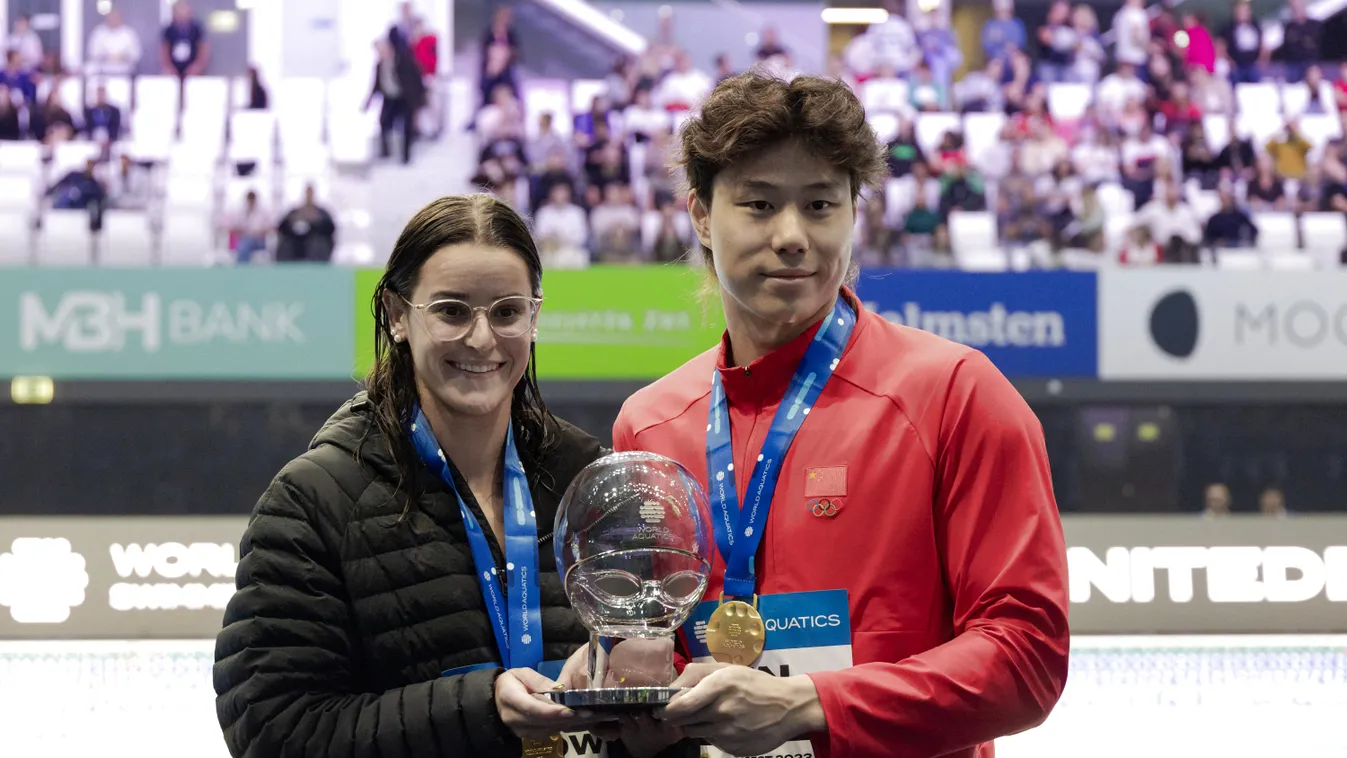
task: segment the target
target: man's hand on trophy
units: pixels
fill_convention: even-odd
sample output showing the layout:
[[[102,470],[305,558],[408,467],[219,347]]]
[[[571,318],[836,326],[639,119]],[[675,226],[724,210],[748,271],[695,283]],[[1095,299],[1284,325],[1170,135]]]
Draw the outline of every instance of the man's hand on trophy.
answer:
[[[591,672],[589,666],[589,645],[584,645],[568,658],[558,678],[558,683],[569,689],[644,687],[666,687],[678,674],[673,662],[673,638],[661,638],[652,640],[638,639],[617,640],[610,652],[598,649],[598,669],[604,672],[602,683],[591,683]]]
[[[771,751],[788,741],[809,733],[826,731],[827,725],[815,687],[808,676],[778,677],[747,666],[723,665],[703,677],[695,686],[674,696],[657,717],[679,726],[688,737],[700,738],[733,755],[757,755]]]
[[[557,687],[556,682],[531,669],[518,668],[508,670],[501,674],[495,682],[495,702],[504,724],[521,738],[544,739],[563,731],[581,730],[594,723],[610,719],[601,717],[588,710],[573,710],[552,702],[543,694]]]

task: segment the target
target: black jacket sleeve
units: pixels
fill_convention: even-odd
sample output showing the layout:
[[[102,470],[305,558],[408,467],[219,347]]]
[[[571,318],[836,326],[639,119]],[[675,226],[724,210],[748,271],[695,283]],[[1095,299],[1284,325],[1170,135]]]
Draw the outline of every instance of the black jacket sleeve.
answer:
[[[322,466],[301,457],[285,468],[261,497],[242,540],[236,592],[226,608],[223,631],[218,635],[213,676],[217,699],[217,713],[230,753],[236,757],[312,756],[326,758],[397,758],[404,756],[470,756],[518,758],[521,743],[504,726],[494,704],[494,683],[501,670],[485,669],[410,685],[380,693],[360,691],[358,672],[363,665],[338,558],[331,548],[341,527],[334,523],[326,526],[314,517],[321,508],[352,500]]]

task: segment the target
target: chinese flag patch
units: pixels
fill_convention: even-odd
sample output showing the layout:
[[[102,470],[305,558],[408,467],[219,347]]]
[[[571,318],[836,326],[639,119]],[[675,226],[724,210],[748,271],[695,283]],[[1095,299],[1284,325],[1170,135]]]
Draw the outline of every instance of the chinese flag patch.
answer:
[[[847,495],[846,475],[847,466],[834,466],[830,467],[807,468],[806,473],[805,498],[840,497]]]

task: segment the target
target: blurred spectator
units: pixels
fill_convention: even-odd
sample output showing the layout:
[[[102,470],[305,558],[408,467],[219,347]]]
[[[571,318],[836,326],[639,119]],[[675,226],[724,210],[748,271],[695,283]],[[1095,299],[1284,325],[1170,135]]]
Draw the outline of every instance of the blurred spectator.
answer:
[[[714,62],[716,67],[715,80],[717,84],[733,76],[737,73],[734,69],[727,54],[722,53],[717,55]],[[842,67],[838,66],[835,70],[832,66],[834,59],[840,61],[840,58],[836,58],[830,57],[829,64],[830,62],[829,74],[840,78],[842,71]]]
[[[1325,84],[1322,69],[1317,65],[1311,65],[1305,70],[1304,81],[1299,84],[1290,84],[1286,86],[1302,88],[1305,92],[1306,98],[1304,109],[1299,114],[1287,114],[1293,116],[1308,114],[1321,115],[1336,111],[1336,104],[1328,102],[1324,97]]]
[[[611,132],[612,123],[610,123],[608,101],[603,95],[597,95],[592,99],[589,111],[575,116],[573,126],[573,138],[578,148],[587,149],[599,139],[598,135],[601,131],[605,139]]]
[[[1033,65],[1031,60],[1025,52],[1016,50],[1010,53],[1010,64],[1004,76],[1006,82],[1003,88],[1003,97],[1006,102],[1006,113],[1015,113],[1022,109],[1027,101],[1030,93],[1037,85],[1033,72]]]
[[[603,201],[591,211],[590,220],[596,259],[601,263],[640,263],[644,257],[639,246],[641,222],[639,211],[632,201],[629,185],[614,180],[603,189]]]
[[[484,59],[484,66],[479,82],[480,103],[487,106],[492,100],[492,94],[499,86],[506,86],[517,100],[522,98],[516,70],[512,62],[512,50],[504,45],[493,45],[487,49]]]
[[[1034,192],[1040,203],[1039,211],[1046,221],[1049,239],[1053,241],[1053,247],[1059,249],[1064,246],[1065,232],[1075,219],[1073,202],[1083,194],[1085,186],[1080,177],[1076,175],[1070,160],[1064,158],[1057,163],[1049,173],[1039,178],[1034,184]]]
[[[883,66],[888,66],[896,75],[906,75],[922,60],[922,52],[913,29],[905,17],[905,4],[899,0],[885,0],[884,6],[890,13],[885,23],[870,26],[847,45],[844,55],[848,65],[861,81],[867,79]]]
[[[651,241],[645,246],[649,249],[651,261],[657,263],[673,263],[686,258],[692,242],[691,224],[685,209],[672,195],[666,195],[660,198],[654,213],[656,218],[653,228],[654,232]]]
[[[151,175],[148,166],[153,164],[138,164],[130,156],[123,154],[112,168],[106,184],[111,206],[122,209],[143,210],[148,207],[153,192]]]
[[[1288,82],[1296,82],[1301,81],[1308,66],[1322,60],[1322,25],[1318,20],[1310,19],[1307,14],[1305,0],[1288,0],[1288,6],[1291,12],[1291,18],[1283,27],[1283,42],[1276,52],[1276,56],[1286,64],[1285,77]]]
[[[1288,513],[1283,492],[1279,489],[1274,487],[1266,489],[1261,495],[1259,500],[1260,512],[1264,517],[1279,518],[1286,518]]]
[[[269,95],[268,91],[261,81],[260,72],[256,66],[250,65],[247,70],[248,101],[246,109],[251,110],[267,110],[269,106]]]
[[[1223,186],[1220,190],[1220,209],[1207,220],[1203,236],[1203,245],[1215,248],[1252,248],[1257,244],[1258,230],[1247,212],[1238,206],[1231,190]]]
[[[859,206],[859,222],[853,250],[853,258],[863,265],[880,265],[888,267],[895,265],[894,252],[899,245],[899,235],[886,222],[886,201],[883,194],[878,193],[866,199]]]
[[[1220,483],[1214,483],[1207,486],[1204,495],[1204,501],[1203,518],[1223,518],[1230,515],[1231,505],[1231,495],[1227,485]]]
[[[497,148],[496,143],[508,141],[512,143],[508,152],[523,154],[522,145],[519,144],[524,135],[524,117],[522,106],[506,85],[499,85],[492,94],[492,101],[480,110],[477,116],[477,129],[483,153],[502,154]]]
[[[482,78],[499,75],[502,70],[512,70],[518,60],[518,40],[513,24],[512,10],[507,6],[502,5],[497,7],[493,14],[490,24],[484,33],[481,45],[482,53],[482,63],[481,68]],[[403,3],[407,13],[411,13],[409,4]],[[493,66],[493,60],[499,65]]]
[[[584,210],[573,202],[571,185],[566,182],[557,182],[550,186],[547,202],[537,210],[534,231],[545,266],[564,268],[583,268],[589,265],[589,254],[585,247],[589,236],[588,221]]]
[[[380,95],[382,100],[380,115],[380,155],[384,158],[390,157],[389,136],[395,125],[401,125],[402,147],[402,162],[407,165],[410,161],[411,149],[416,133],[415,115],[424,101],[424,88],[420,72],[408,49],[401,42],[395,30],[390,30],[388,38],[375,43],[378,56],[374,67],[372,88],[364,106],[367,111],[376,95]]]
[[[20,117],[20,111],[15,106],[11,96],[11,91],[6,83],[0,80],[0,141],[18,141],[24,139]]]
[[[1214,72],[1216,59],[1216,51],[1214,41],[1207,27],[1205,17],[1200,12],[1184,13],[1182,22],[1183,32],[1186,36],[1186,45],[1183,49],[1185,68],[1200,67],[1209,74]]]
[[[194,16],[189,4],[183,0],[178,0],[173,6],[171,22],[165,27],[162,35],[161,50],[161,62],[165,73],[173,73],[181,79],[202,74],[209,63],[210,55],[210,45],[206,37],[204,28]]]
[[[1232,21],[1227,25],[1222,35],[1227,52],[1233,64],[1231,75],[1234,83],[1255,83],[1261,81],[1261,67],[1268,61],[1269,51],[1265,48],[1261,28],[1253,19],[1251,1],[1242,0],[1234,5]]]
[[[14,52],[18,53],[20,69],[29,72],[37,72],[44,62],[43,46],[40,38],[36,31],[31,28],[31,20],[29,14],[20,14],[14,20],[11,34],[7,38],[5,48],[6,52]]]
[[[1105,250],[1105,235],[1106,215],[1098,197],[1097,188],[1095,184],[1086,184],[1078,197],[1071,198],[1070,204],[1072,217],[1069,223],[1062,229],[1057,248],[1083,249],[1098,253]]]
[[[53,82],[41,107],[30,110],[30,130],[35,138],[48,144],[70,140],[78,130],[75,118],[63,104],[60,96],[62,76]]]
[[[418,18],[413,7],[411,0],[404,0],[400,4],[400,8],[397,20],[394,27],[403,41],[409,44],[413,39],[415,28]]]
[[[31,108],[35,104],[37,97],[37,91],[36,84],[31,74],[23,69],[21,59],[21,53],[16,50],[9,50],[6,55],[6,64],[4,70],[0,72],[0,82],[10,91],[11,95],[15,92],[20,93],[26,105]]]
[[[955,162],[949,165],[940,178],[939,213],[943,223],[948,221],[950,213],[956,211],[986,211],[986,200],[985,189],[981,177],[967,168],[964,164]]]
[[[912,173],[914,164],[927,162],[925,156],[915,137],[915,123],[908,119],[900,119],[896,136],[888,143],[887,161],[891,177],[903,177]]]
[[[568,163],[571,152],[568,148],[554,148],[546,154],[543,165],[532,178],[530,192],[530,210],[536,214],[546,199],[550,198],[556,185],[563,184],[568,187],[567,197],[573,197],[577,178]]]
[[[314,186],[310,184],[305,189],[303,203],[286,214],[277,225],[278,241],[276,255],[276,262],[329,262],[335,247],[336,226],[331,214],[316,203]]]
[[[1197,179],[1202,188],[1208,190],[1216,188],[1220,178],[1220,172],[1216,155],[1212,149],[1206,135],[1204,124],[1201,120],[1193,122],[1180,144],[1182,172],[1185,176]]]
[[[1286,121],[1282,129],[1266,144],[1265,153],[1272,159],[1277,175],[1289,179],[1300,179],[1306,174],[1308,155],[1313,145],[1300,133],[1298,121],[1292,117]]]
[[[142,54],[142,47],[138,36],[134,30],[124,24],[120,11],[113,9],[108,12],[103,21],[92,30],[88,45],[88,70],[90,74],[108,76],[130,76],[136,73]]]
[[[1161,173],[1160,164],[1170,164],[1171,151],[1169,143],[1161,137],[1153,133],[1149,123],[1143,123],[1137,134],[1128,136],[1124,141],[1121,148],[1122,171],[1123,175],[1122,182],[1123,187],[1133,194],[1136,209],[1149,204],[1155,190],[1156,177]]]
[[[268,213],[261,207],[256,191],[248,190],[242,207],[235,211],[227,218],[225,226],[230,238],[230,248],[235,254],[236,263],[246,264],[252,261],[254,254],[267,251],[268,238],[273,228],[272,221]]]
[[[650,141],[646,144],[644,164],[641,168],[642,178],[646,192],[650,196],[670,194],[674,191],[674,181],[668,169],[671,162],[670,148],[671,132],[668,128],[650,133]]]
[[[1140,102],[1144,101],[1147,95],[1146,85],[1137,75],[1135,66],[1128,62],[1120,62],[1115,72],[1103,78],[1096,91],[1096,103],[1099,114],[1106,124],[1116,124],[1118,118],[1128,103],[1134,100]]]
[[[565,136],[556,131],[554,124],[554,116],[550,110],[539,114],[537,136],[531,140],[527,150],[528,163],[532,172],[541,172],[550,157],[555,151],[564,156],[571,156],[570,143]],[[564,167],[571,168],[569,160],[563,162]]]
[[[679,50],[675,55],[675,69],[664,76],[658,87],[655,100],[659,107],[671,112],[696,110],[710,93],[714,85],[709,76],[693,67],[690,57],[685,51]]]
[[[1159,112],[1164,121],[1164,130],[1166,134],[1176,134],[1182,137],[1196,124],[1200,124],[1203,116],[1201,109],[1190,99],[1187,85],[1182,82],[1177,82],[1171,87],[1170,98],[1161,104]]]
[[[1108,129],[1088,128],[1080,132],[1078,142],[1071,152],[1071,160],[1076,173],[1080,176],[1082,181],[1090,185],[1107,182],[1117,182],[1119,178],[1120,153]]]
[[[944,19],[943,15],[936,9],[924,14],[920,21],[921,27],[917,34],[918,44],[922,52],[924,62],[929,69],[934,80],[947,92],[953,81],[954,73],[963,63],[963,55],[955,38]]]
[[[1259,156],[1253,181],[1248,183],[1246,196],[1249,207],[1255,211],[1286,211],[1288,204],[1282,179],[1278,176],[1272,159],[1266,156]]]
[[[1039,56],[1037,71],[1039,79],[1048,84],[1073,81],[1073,67],[1079,42],[1079,35],[1071,23],[1071,11],[1069,3],[1064,0],[1054,0],[1049,8],[1046,23],[1038,30]]]
[[[52,208],[66,210],[74,209],[89,210],[95,214],[99,213],[106,200],[106,192],[102,183],[96,176],[97,161],[90,159],[82,170],[69,172],[47,191],[51,199]]]
[[[1027,46],[1027,35],[1023,22],[1014,15],[1014,0],[993,0],[994,16],[984,24],[981,34],[981,43],[985,56],[990,60],[1000,60],[1004,63],[1008,58],[1011,50],[1025,50]]]
[[[1149,95],[1147,105],[1148,110],[1153,112],[1157,110],[1160,103],[1170,99],[1172,95],[1172,88],[1176,81],[1174,67],[1168,55],[1157,53],[1150,58],[1147,68],[1147,82],[1149,86]]]
[[[1063,161],[1069,159],[1069,148],[1065,140],[1051,128],[1046,120],[1037,120],[1032,122],[1029,133],[1025,136],[1019,150],[1019,171],[1031,181],[1048,174]]]
[[[1005,111],[1005,103],[1001,82],[1004,71],[1004,64],[1001,59],[991,59],[984,70],[972,70],[954,85],[954,96],[958,110],[962,113],[984,112],[999,113]]]
[[[1198,248],[1203,238],[1202,225],[1195,210],[1183,200],[1179,183],[1167,180],[1158,189],[1158,196],[1140,208],[1135,217],[1135,226],[1145,230],[1150,240],[1159,247],[1161,261],[1167,263],[1198,264]]]
[[[1077,36],[1077,46],[1075,51],[1071,77],[1073,81],[1094,85],[1100,80],[1102,71],[1108,60],[1107,54],[1100,39],[1097,15],[1092,7],[1083,3],[1076,6],[1072,12],[1072,26]]]
[[[108,102],[107,97],[106,87],[99,84],[96,90],[94,103],[85,110],[84,119],[84,133],[89,140],[106,145],[119,141],[121,137],[121,124],[122,114],[120,109]]]
[[[1002,187],[998,199],[997,221],[998,235],[1002,243],[1008,247],[1017,248],[1046,239],[1050,231],[1047,219],[1038,213],[1038,204],[1031,184],[1024,182],[1005,182]]]
[[[1217,157],[1217,166],[1224,173],[1229,172],[1231,180],[1244,181],[1252,179],[1256,153],[1248,129],[1239,125],[1236,119],[1232,115],[1228,120],[1228,128],[1230,140]]]
[[[439,112],[438,91],[436,85],[436,79],[438,75],[438,38],[434,31],[429,28],[421,17],[416,17],[413,23],[410,39],[410,49],[422,78],[422,104],[416,115],[419,135],[440,135],[443,125]]]
[[[587,150],[584,175],[587,185],[597,188],[606,194],[606,188],[613,184],[628,185],[631,174],[627,153],[622,143],[617,139],[609,139],[605,137],[602,142],[597,142]]]
[[[682,49],[676,42],[674,14],[661,12],[655,37],[648,46],[644,56],[642,76],[652,76],[652,83],[659,80],[663,75],[674,69],[677,55]]]
[[[653,133],[672,129],[672,123],[669,112],[655,107],[650,89],[642,88],[635,91],[633,102],[624,110],[622,121],[628,134],[636,142],[644,143],[649,141]]]
[[[1293,211],[1299,213],[1310,213],[1331,210],[1328,205],[1329,193],[1329,186],[1324,177],[1324,172],[1318,164],[1311,163],[1307,170],[1305,178],[1301,181],[1293,199]]]
[[[944,85],[933,76],[932,72],[925,62],[918,64],[911,81],[909,93],[911,107],[918,112],[944,112],[950,110],[948,92]]]
[[[631,101],[631,95],[636,76],[636,63],[631,57],[622,56],[615,60],[612,68],[605,78],[605,88],[610,102],[623,107]]]
[[[1145,0],[1125,0],[1124,5],[1114,17],[1112,27],[1115,37],[1114,57],[1118,64],[1127,64],[1139,68],[1145,65],[1149,57],[1150,31],[1150,20],[1145,7]]]
[[[771,24],[763,27],[760,33],[759,44],[755,52],[755,57],[758,62],[767,62],[775,58],[784,58],[789,59],[789,51],[780,42],[778,29]]]
[[[1202,67],[1195,67],[1189,71],[1189,86],[1191,98],[1196,106],[1206,115],[1229,114],[1233,112],[1234,104],[1233,90],[1229,81],[1225,78],[1209,74]]]
[[[940,230],[945,228],[938,210],[930,208],[925,192],[918,192],[915,197],[913,206],[904,217],[899,238],[904,256],[905,265],[915,268],[941,267],[942,261],[936,251],[935,236]],[[888,259],[888,251],[884,251],[886,264]]]

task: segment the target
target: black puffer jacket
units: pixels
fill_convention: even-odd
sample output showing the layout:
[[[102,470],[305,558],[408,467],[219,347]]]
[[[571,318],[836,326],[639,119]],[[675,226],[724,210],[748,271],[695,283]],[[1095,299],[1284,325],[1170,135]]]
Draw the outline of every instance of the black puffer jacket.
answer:
[[[233,756],[391,757],[464,756],[518,758],[522,746],[501,721],[494,705],[494,682],[501,668],[480,669],[460,676],[441,677],[448,668],[500,660],[454,495],[427,470],[422,471],[425,494],[401,523],[405,497],[394,496],[398,476],[388,444],[375,425],[370,404],[362,393],[342,407],[320,430],[307,452],[282,469],[257,504],[242,542],[236,593],[229,603],[217,642],[214,672],[218,717]],[[605,452],[595,438],[563,422],[559,445],[539,466],[542,483],[531,488],[540,532],[540,587],[545,660],[563,659],[587,640],[587,633],[567,604],[555,566],[550,530],[561,496],[578,471]],[[455,484],[480,521],[484,517],[457,471]],[[490,541],[497,566],[505,563],[494,539]]]

